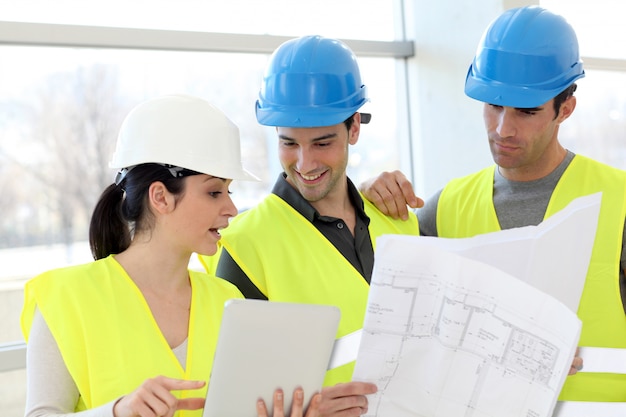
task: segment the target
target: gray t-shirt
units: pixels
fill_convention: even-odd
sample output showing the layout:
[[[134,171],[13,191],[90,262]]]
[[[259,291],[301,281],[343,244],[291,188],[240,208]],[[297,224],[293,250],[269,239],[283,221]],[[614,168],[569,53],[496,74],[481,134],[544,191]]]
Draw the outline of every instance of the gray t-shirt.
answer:
[[[494,178],[493,198],[495,210],[502,230],[532,225],[538,225],[543,219],[553,191],[562,175],[573,159],[575,154],[568,150],[566,157],[556,169],[547,176],[537,180],[524,182],[512,181],[504,178],[496,168]],[[442,191],[440,190],[427,200],[424,206],[416,211],[419,221],[421,236],[438,236],[436,220],[438,201]],[[625,312],[626,312],[626,280],[623,271],[626,267],[626,246],[623,239],[622,246],[620,277],[620,290]],[[623,237],[626,237],[626,223]]]

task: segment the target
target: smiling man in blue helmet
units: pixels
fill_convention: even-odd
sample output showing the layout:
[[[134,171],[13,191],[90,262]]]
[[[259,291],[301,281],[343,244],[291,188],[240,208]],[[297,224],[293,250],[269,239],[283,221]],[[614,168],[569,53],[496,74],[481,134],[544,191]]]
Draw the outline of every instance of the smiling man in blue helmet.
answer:
[[[278,154],[284,172],[279,175],[271,194],[257,206],[237,216],[222,235],[223,250],[220,256],[216,274],[238,286],[246,297],[282,301],[336,305],[342,310],[338,337],[343,337],[362,328],[373,265],[375,240],[378,235],[389,233],[418,234],[417,218],[413,216],[406,221],[395,220],[382,214],[370,203],[364,201],[346,173],[350,146],[357,143],[362,125],[370,122],[370,115],[358,111],[368,100],[354,53],[341,41],[317,36],[307,36],[287,41],[275,50],[266,69],[256,107],[256,116],[260,124],[275,127],[278,138]],[[359,415],[367,409],[365,395],[376,389],[372,384],[350,382],[355,362],[327,371],[321,407],[324,416],[344,411],[348,415]],[[215,259],[201,258],[208,270],[213,269]]]
[[[577,197],[602,192],[601,211],[591,260],[578,312],[583,324],[580,345],[586,347],[581,357],[590,366],[593,358],[608,352],[600,348],[614,348],[619,361],[623,361],[626,344],[626,303],[624,225],[626,214],[626,173],[567,150],[558,142],[558,128],[576,108],[575,81],[585,76],[574,30],[564,18],[536,5],[506,11],[486,29],[466,78],[465,91],[468,96],[484,103],[483,115],[489,144],[495,165],[465,177],[453,180],[428,200],[423,208],[417,210],[422,235],[447,237],[467,237],[488,232],[536,224],[560,210]],[[626,375],[606,372],[581,372],[567,379],[560,398],[570,410],[593,405],[580,402],[626,402]],[[362,186],[363,193],[389,215],[402,217],[415,196],[411,184],[398,171],[384,174]],[[573,366],[581,365],[578,357]],[[592,412],[586,415],[604,415]]]

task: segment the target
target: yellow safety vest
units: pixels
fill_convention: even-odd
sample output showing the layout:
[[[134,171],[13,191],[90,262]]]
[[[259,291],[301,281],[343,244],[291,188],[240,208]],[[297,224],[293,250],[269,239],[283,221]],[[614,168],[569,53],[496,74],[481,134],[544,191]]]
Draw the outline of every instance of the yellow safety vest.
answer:
[[[626,317],[620,296],[619,279],[620,258],[622,245],[624,220],[626,216],[626,173],[577,154],[573,159],[554,189],[544,219],[562,209],[577,197],[602,192],[602,201],[594,247],[577,315],[583,323],[579,346],[626,349]],[[466,237],[501,230],[492,201],[495,166],[468,176],[451,181],[443,190],[439,199],[437,213],[437,229],[440,237]],[[588,401],[605,402],[626,401],[626,375],[606,372],[592,373],[583,372],[567,378],[560,396],[562,401]]]
[[[341,311],[341,319],[337,335],[340,338],[362,328],[367,302],[369,286],[360,274],[317,229],[314,225],[278,196],[271,194],[254,208],[238,215],[222,233],[222,244],[247,276],[270,301],[277,301],[332,305],[339,307]],[[375,248],[375,238],[383,234],[408,234],[417,235],[419,231],[417,219],[412,212],[409,221],[395,220],[382,214],[369,202],[365,200],[365,210],[370,219],[369,232]],[[351,380],[355,361],[328,371],[324,382],[326,386]],[[217,264],[215,257],[201,257],[202,262],[209,271]]]
[[[187,362],[184,370],[180,364],[159,328],[141,292],[113,256],[90,263],[49,271],[29,281],[25,286],[25,301],[21,317],[22,332],[27,341],[36,307],[40,311],[57,343],[68,370],[81,394],[75,412],[98,407],[133,391],[147,379],[160,375],[173,378],[208,381],[225,301],[232,298],[242,298],[241,293],[229,282],[198,272],[190,271],[192,294],[188,339]],[[203,389],[173,393],[179,398],[206,397],[206,385]],[[174,415],[180,417],[201,417],[203,410],[181,410]]]

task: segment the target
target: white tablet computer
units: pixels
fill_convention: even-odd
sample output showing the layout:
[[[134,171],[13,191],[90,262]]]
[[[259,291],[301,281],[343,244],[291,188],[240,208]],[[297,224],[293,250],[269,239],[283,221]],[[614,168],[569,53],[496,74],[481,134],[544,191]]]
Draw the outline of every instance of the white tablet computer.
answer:
[[[236,299],[226,301],[203,413],[203,417],[256,417],[256,401],[262,397],[272,415],[273,394],[276,388],[282,388],[285,394],[285,415],[289,415],[293,390],[300,385],[304,390],[306,407],[314,393],[320,391],[329,362],[340,318],[340,309],[330,306],[276,302],[246,299]]]

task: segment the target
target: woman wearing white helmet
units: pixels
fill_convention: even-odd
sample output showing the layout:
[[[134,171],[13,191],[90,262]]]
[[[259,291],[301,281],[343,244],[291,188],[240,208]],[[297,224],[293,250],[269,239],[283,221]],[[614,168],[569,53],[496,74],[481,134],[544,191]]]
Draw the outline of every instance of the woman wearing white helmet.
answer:
[[[21,321],[23,333],[28,343],[26,417],[79,414],[83,417],[107,416],[112,417],[201,417],[206,391],[206,378],[210,373],[224,301],[243,296],[228,282],[187,269],[193,252],[210,255],[216,252],[221,230],[237,212],[228,191],[232,179],[256,179],[241,166],[238,129],[223,113],[203,100],[187,96],[167,96],[142,103],[129,114],[122,125],[111,167],[119,169],[115,182],[104,190],[92,215],[89,236],[94,262],[45,272],[27,283]],[[302,395],[294,396],[293,417],[302,416]],[[316,396],[306,416],[314,416],[320,397]],[[259,415],[266,416],[265,405],[258,404]],[[273,415],[283,415],[281,402]]]

